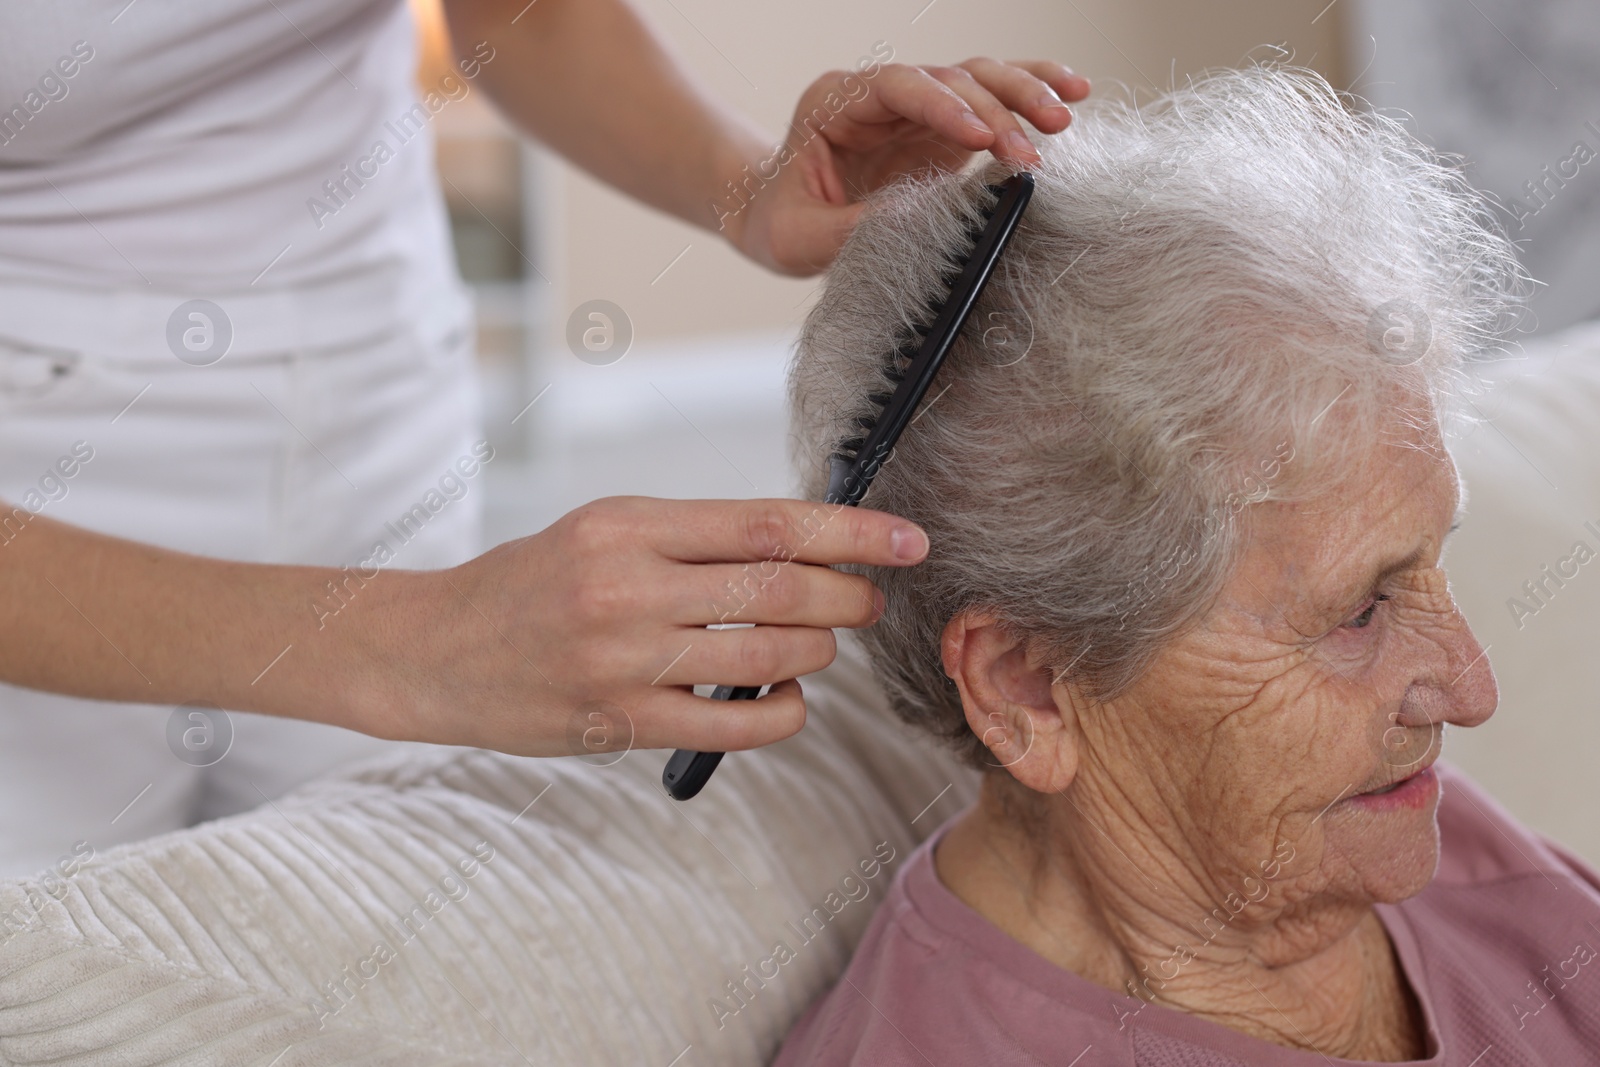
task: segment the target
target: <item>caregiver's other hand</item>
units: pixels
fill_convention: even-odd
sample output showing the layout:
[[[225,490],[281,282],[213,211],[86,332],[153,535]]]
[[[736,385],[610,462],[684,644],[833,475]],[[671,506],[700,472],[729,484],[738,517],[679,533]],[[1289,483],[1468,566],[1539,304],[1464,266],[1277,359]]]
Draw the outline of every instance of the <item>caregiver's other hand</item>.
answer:
[[[881,596],[866,578],[829,569],[836,562],[907,566],[925,558],[928,539],[918,526],[882,512],[789,500],[681,501],[626,497],[588,503],[536,535],[506,543],[451,571],[415,572],[389,596],[370,661],[384,676],[362,728],[381,736],[485,747],[522,755],[560,755],[618,747],[738,750],[774,742],[799,731],[806,715],[796,677],[826,667],[837,651],[831,627],[867,627],[882,614]],[[769,694],[754,701],[720,702],[692,694],[693,684],[759,685],[778,682]],[[756,623],[755,627],[708,630],[717,624]]]
[[[721,219],[733,244],[753,259],[777,271],[797,275],[813,274],[830,264],[863,208],[862,199],[881,186],[908,173],[958,169],[977,152],[987,150],[1021,168],[1036,164],[1040,158],[1015,115],[1020,115],[1043,133],[1056,133],[1068,127],[1072,117],[1066,102],[1082,101],[1091,90],[1088,81],[1060,64],[1042,60],[1004,62],[982,57],[951,66],[916,66],[892,63],[853,72],[835,71],[822,75],[802,95],[785,143],[766,159],[751,161],[749,170],[761,184],[751,183],[747,204],[732,199]]]

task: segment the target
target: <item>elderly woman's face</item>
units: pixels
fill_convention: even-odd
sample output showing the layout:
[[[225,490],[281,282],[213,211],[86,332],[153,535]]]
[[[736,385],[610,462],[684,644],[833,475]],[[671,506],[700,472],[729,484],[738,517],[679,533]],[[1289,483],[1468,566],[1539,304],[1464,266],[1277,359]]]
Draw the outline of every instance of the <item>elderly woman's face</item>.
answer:
[[[1228,880],[1261,873],[1291,843],[1295,860],[1284,867],[1277,888],[1288,896],[1330,893],[1357,901],[1403,899],[1424,887],[1436,865],[1438,784],[1430,769],[1439,754],[1444,722],[1473,726],[1491,715],[1498,697],[1489,664],[1449,594],[1439,555],[1459,505],[1456,473],[1436,434],[1411,431],[1408,445],[1389,437],[1374,444],[1342,485],[1306,502],[1268,502],[1250,508],[1243,563],[1199,627],[1171,644],[1128,695],[1131,715],[1096,716],[1084,723],[1086,750],[1114,760],[1116,750],[1138,768],[1144,790],[1130,790],[1131,801],[1181,834],[1199,868]]]

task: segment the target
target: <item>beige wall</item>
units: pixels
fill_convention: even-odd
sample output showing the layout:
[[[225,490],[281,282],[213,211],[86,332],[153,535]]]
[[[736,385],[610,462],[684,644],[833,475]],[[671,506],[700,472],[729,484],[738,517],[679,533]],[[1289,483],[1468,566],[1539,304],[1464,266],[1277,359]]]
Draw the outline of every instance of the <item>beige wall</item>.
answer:
[[[879,39],[889,43],[900,61],[949,63],[981,53],[1001,58],[1056,58],[1090,77],[1102,94],[1120,83],[1150,91],[1210,66],[1234,65],[1264,44],[1287,44],[1298,62],[1320,69],[1343,88],[1338,2],[1319,18],[1327,0],[1224,0],[1208,3],[1089,0],[937,0],[924,10],[925,0],[794,0],[762,4],[724,0],[635,0],[636,4],[708,90],[775,132],[788,121],[800,92],[815,76],[830,68],[849,67]],[[546,209],[557,216],[544,251],[553,265],[549,328],[560,331],[570,310],[585,299],[608,298],[624,308],[634,322],[636,347],[693,335],[777,331],[799,323],[817,282],[775,277],[745,261],[711,234],[641,207],[558,163]],[[546,340],[560,350],[560,332]]]

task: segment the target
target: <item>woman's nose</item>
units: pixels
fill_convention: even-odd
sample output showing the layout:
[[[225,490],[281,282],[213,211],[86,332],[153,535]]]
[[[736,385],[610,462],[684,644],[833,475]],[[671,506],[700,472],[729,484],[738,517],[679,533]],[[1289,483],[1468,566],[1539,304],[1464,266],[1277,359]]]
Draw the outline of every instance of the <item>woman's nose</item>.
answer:
[[[1487,720],[1496,710],[1498,703],[1498,686],[1484,646],[1480,644],[1463,615],[1452,601],[1451,607],[1452,619],[1450,631],[1445,643],[1448,653],[1446,670],[1448,675],[1442,688],[1447,707],[1444,721],[1467,727],[1475,726]]]
[[[1465,727],[1475,726],[1487,720],[1497,708],[1498,687],[1485,650],[1452,600],[1440,627],[1429,635],[1430,648],[1424,665],[1420,665],[1402,697],[1398,711],[1390,714],[1390,730],[1436,726],[1446,722]]]

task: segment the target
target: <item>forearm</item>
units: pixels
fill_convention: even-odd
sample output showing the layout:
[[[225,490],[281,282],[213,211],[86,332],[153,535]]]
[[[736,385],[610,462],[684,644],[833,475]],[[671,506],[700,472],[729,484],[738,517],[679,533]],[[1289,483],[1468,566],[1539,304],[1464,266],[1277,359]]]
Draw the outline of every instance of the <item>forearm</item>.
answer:
[[[698,88],[636,12],[620,0],[446,0],[452,37],[463,56],[479,41],[488,41],[496,57],[481,67],[479,82],[520,129],[618,190],[697,225],[716,229],[719,219],[710,205],[743,167],[771,151],[766,137],[750,123],[720,106]]]
[[[871,583],[832,568],[841,562],[906,567],[926,556],[926,534],[893,516],[865,509],[838,509],[818,525],[817,504],[797,501],[677,501],[614,497],[584,505],[534,535],[510,541],[447,571],[402,571],[361,564],[342,568],[237,563],[189,555],[83,530],[0,505],[0,681],[90,698],[174,705],[191,702],[335,724],[384,738],[484,747],[531,757],[659,746],[721,752],[766,744],[794,733],[805,718],[797,677],[824,668],[834,655],[833,627],[869,625],[879,614]],[[726,631],[706,630],[719,604],[705,593],[732,564],[744,572],[782,560],[782,566],[737,604],[739,619],[759,625]],[[689,687],[722,682],[774,689],[731,715]]]
[[[387,572],[359,588],[345,573],[329,568],[237,563],[189,555],[113,537],[34,516],[0,539],[0,679],[17,685],[90,698],[158,704],[196,702],[368,729],[371,695],[382,670],[368,623],[381,616],[382,602],[398,591],[365,587],[405,582],[408,572]],[[326,583],[345,581],[349,613],[329,618],[328,606],[341,607]]]

